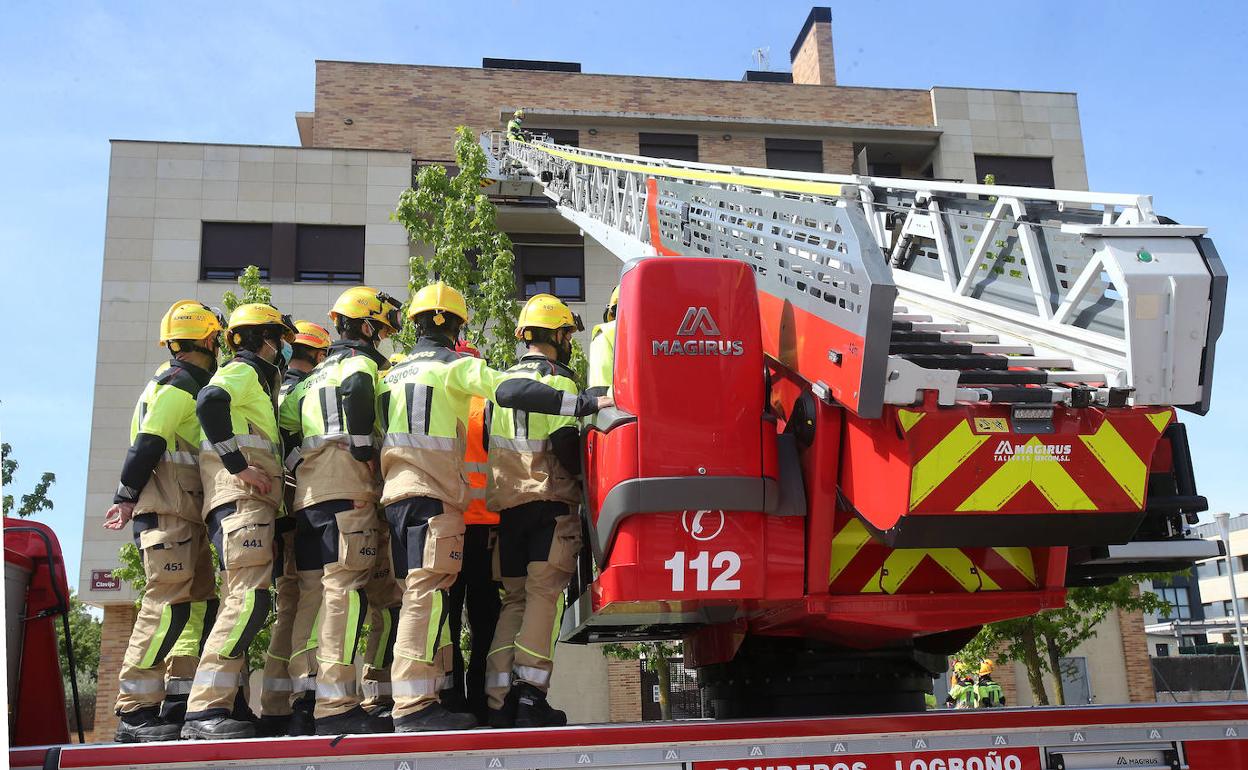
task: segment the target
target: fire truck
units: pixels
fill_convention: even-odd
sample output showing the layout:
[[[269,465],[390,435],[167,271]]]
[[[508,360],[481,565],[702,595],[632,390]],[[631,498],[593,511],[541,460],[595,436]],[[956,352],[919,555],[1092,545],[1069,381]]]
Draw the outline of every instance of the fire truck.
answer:
[[[487,133],[481,137],[495,182],[547,195],[558,212],[622,260],[611,407],[584,428],[585,551],[569,592],[561,639],[578,643],[681,639],[717,721],[430,734],[110,746],[29,747],[9,751],[12,767],[225,767],[516,770],[531,768],[653,768],[657,770],[1005,770],[1129,767],[1248,768],[1248,706],[1226,703],[921,712],[934,677],[983,624],[1063,606],[1067,587],[1099,584],[1127,574],[1184,568],[1220,553],[1217,545],[1188,536],[1206,502],[1197,490],[1180,410],[1206,414],[1226,297],[1226,272],[1204,228],[1178,224],[1156,214],[1148,196],[739,168],[615,154]]]

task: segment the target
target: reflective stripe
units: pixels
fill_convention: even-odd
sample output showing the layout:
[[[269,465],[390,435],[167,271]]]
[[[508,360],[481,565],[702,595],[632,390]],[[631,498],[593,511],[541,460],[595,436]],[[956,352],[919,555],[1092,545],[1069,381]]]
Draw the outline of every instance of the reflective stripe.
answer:
[[[263,687],[264,691],[279,692],[292,692],[294,688],[294,683],[292,679],[286,678],[264,678],[263,683]]]
[[[417,697],[437,694],[442,689],[441,685],[443,677],[431,679],[399,680],[391,682],[393,695],[399,697]]]
[[[355,681],[350,681],[339,684],[317,681],[315,688],[318,697],[325,697],[342,698],[356,695],[357,689]]]
[[[128,694],[134,694],[160,692],[164,687],[164,682],[160,679],[143,679],[139,680],[120,680],[120,692]]]
[[[578,397],[572,393],[563,392],[562,397],[561,406],[559,414],[562,416],[576,416],[576,409]]]
[[[304,438],[301,445],[302,450],[309,450],[324,446],[330,443],[347,444],[347,434],[338,432],[336,433],[327,433]]]
[[[316,676],[304,676],[291,679],[293,692],[304,692],[316,690]]]
[[[489,467],[488,462],[474,462],[466,461],[464,464],[465,469],[469,472],[474,473],[489,473]]]
[[[536,452],[549,451],[552,447],[551,442],[547,439],[507,438],[499,436],[491,436],[491,446],[521,452]]]
[[[448,689],[453,686],[453,677],[451,674],[447,674],[440,678],[438,683],[439,687],[439,691]]]
[[[212,688],[235,688],[241,686],[243,681],[243,677],[241,673],[237,673],[206,671],[196,671],[194,681],[194,685]]]
[[[514,645],[508,644],[494,649],[490,651],[487,655],[487,657],[492,656],[500,652],[511,649],[514,649]]]
[[[245,434],[234,436],[224,441],[215,443],[207,441],[201,443],[201,450],[216,450],[220,455],[233,451],[238,451],[240,447],[246,447],[262,449],[271,451],[275,448],[273,443],[264,437],[251,434]]]
[[[499,672],[491,674],[487,674],[486,683],[486,688],[505,688],[510,687],[512,678],[512,672],[509,671],[505,672]]]
[[[521,645],[517,642],[515,646],[519,650],[540,659],[549,661],[551,659],[550,655],[542,654]],[[518,666],[516,670],[520,669]]]
[[[487,492],[485,488],[483,488],[472,486],[469,489],[468,497],[474,499],[480,499],[484,500],[487,496]]]
[[[405,395],[409,432],[416,435],[425,435],[428,430],[428,416],[427,409],[430,404],[430,390],[427,384],[407,383],[405,387]]]
[[[165,691],[167,695],[178,695],[189,694],[192,688],[193,683],[191,679],[169,679],[165,686]]]
[[[119,497],[126,500],[133,500],[137,499],[140,493],[139,491],[122,483],[119,483],[116,494]]]
[[[382,446],[397,446],[432,450],[453,451],[456,447],[454,438],[429,436],[421,434],[403,433],[393,433],[386,435]]]
[[[349,442],[351,446],[362,446],[371,447],[375,445],[375,441],[371,435],[360,436],[353,434],[349,436]]]
[[[361,684],[361,689],[366,698],[375,698],[383,695],[388,696],[392,694],[392,686],[390,682],[381,682],[369,680],[364,680]]]
[[[187,451],[176,451],[174,452],[165,452],[163,456],[163,460],[176,464],[189,465],[193,466],[197,465],[197,454]]]
[[[301,448],[297,447],[289,452],[286,456],[284,464],[287,470],[293,473],[302,461],[302,455]]]
[[[550,672],[535,667],[523,666],[518,665],[514,667],[514,673],[518,679],[539,687],[546,686],[549,682],[551,674]]]

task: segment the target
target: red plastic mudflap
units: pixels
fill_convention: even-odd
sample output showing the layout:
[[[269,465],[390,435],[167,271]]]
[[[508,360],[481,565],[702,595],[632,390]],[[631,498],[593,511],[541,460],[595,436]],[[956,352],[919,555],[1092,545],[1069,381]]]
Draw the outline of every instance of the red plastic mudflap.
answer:
[[[629,518],[639,515],[732,511],[770,513],[780,507],[775,422],[767,413],[758,302],[752,270],[740,261],[660,256],[633,263],[623,275],[618,316],[613,390],[617,408],[599,415],[587,438],[586,480],[596,548],[603,566],[610,562],[613,543]],[[631,525],[638,538],[645,524]]]
[[[845,501],[891,547],[928,547],[1090,545],[1127,541],[1137,528],[1145,507],[1149,467],[1163,431],[1174,418],[1172,408],[1081,409],[1055,408],[1050,433],[1019,432],[1006,405],[960,405],[947,408],[887,408],[881,420],[865,420],[850,414],[846,416],[841,477]]]

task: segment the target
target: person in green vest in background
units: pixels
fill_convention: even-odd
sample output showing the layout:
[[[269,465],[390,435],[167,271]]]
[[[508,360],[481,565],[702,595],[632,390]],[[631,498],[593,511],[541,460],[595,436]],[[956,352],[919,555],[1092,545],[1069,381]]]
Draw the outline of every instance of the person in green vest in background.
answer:
[[[523,109],[518,109],[514,111],[512,119],[508,121],[506,129],[508,140],[523,140],[522,125],[524,117],[524,113]]]
[[[958,709],[971,709],[976,707],[976,700],[975,681],[970,673],[968,665],[956,660],[953,666],[954,674],[953,682],[946,700],[946,706]]]
[[[588,374],[587,393],[596,396],[612,395],[614,355],[619,294],[620,289],[618,285],[614,288],[603,314],[603,323],[595,326],[591,333]]]
[[[1001,685],[993,680],[992,675],[995,666],[992,660],[985,659],[982,662],[975,685],[975,694],[976,708],[986,708],[1001,707],[1005,705],[1005,699]]]

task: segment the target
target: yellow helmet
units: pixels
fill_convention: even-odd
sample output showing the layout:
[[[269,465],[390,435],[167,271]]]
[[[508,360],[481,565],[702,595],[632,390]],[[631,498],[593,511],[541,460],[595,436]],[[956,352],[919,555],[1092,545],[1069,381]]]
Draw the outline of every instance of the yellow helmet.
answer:
[[[241,337],[236,333],[240,328],[255,327],[274,327],[281,330],[282,338],[288,342],[293,342],[297,331],[290,317],[282,314],[273,306],[262,303],[249,303],[238,306],[230,316],[227,328],[229,332],[228,341],[232,347],[236,347],[241,341]]]
[[[204,339],[218,333],[224,329],[224,322],[219,311],[210,308],[197,300],[183,299],[175,302],[161,319],[159,330],[159,345],[166,346],[174,340],[197,340]]]
[[[580,319],[558,298],[549,294],[537,294],[528,300],[520,313],[515,333],[516,339],[531,340],[532,336],[528,329],[541,328],[553,330],[570,327],[580,331],[584,328]]]
[[[328,349],[332,343],[328,330],[312,321],[300,320],[295,322],[296,333],[293,344],[298,344],[317,349]]]
[[[408,356],[406,353],[398,352],[392,354],[387,358],[391,366],[397,365],[407,360]]]
[[[615,319],[617,315],[618,309],[619,294],[620,288],[618,283],[611,293],[609,301],[603,312],[603,319],[604,323]]]
[[[339,296],[328,315],[336,323],[339,316],[355,319],[372,321],[388,327],[392,331],[398,331],[401,325],[399,311],[401,304],[388,294],[366,286],[357,286],[346,290]]]
[[[991,675],[996,665],[992,660],[985,659],[982,662],[978,672],[981,675]]]
[[[449,313],[460,318],[463,323],[468,323],[469,315],[464,296],[457,289],[439,281],[422,287],[413,296],[407,312],[408,318],[412,319],[423,313],[435,311],[434,322],[440,326],[444,323],[443,313]]]
[[[524,118],[525,114],[523,109],[516,109],[513,114],[513,117],[517,118],[522,119]]]
[[[968,668],[967,664],[961,661],[955,661],[952,667],[954,675],[963,676],[968,672]]]

